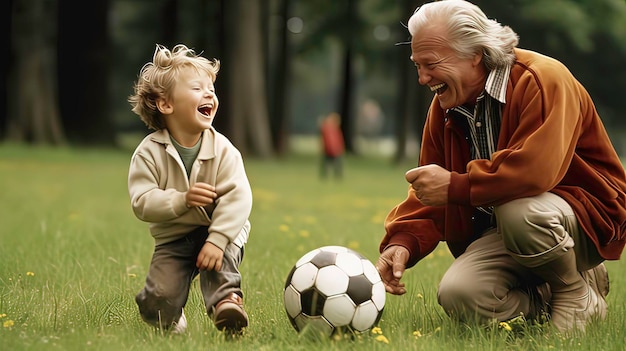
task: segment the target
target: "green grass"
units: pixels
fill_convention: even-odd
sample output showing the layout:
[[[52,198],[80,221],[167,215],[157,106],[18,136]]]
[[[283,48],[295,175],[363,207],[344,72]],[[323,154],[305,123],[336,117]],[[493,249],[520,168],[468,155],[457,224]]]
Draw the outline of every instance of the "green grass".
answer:
[[[378,257],[377,248],[383,233],[382,222],[389,209],[404,198],[406,187],[403,175],[409,164],[394,168],[387,160],[348,158],[344,180],[323,182],[318,179],[318,159],[311,155],[271,161],[245,160],[254,195],[251,235],[242,268],[246,307],[252,321],[245,337],[229,341],[216,331],[206,316],[198,286],[194,284],[186,310],[189,324],[188,332],[181,336],[163,335],[141,322],[133,297],[142,288],[153,246],[146,224],[137,220],[130,209],[126,181],[130,151],[51,149],[6,145],[0,147],[0,350],[188,350],[211,349],[275,350],[623,350],[626,342],[625,262],[607,262],[612,280],[608,316],[605,323],[591,325],[585,335],[563,338],[536,327],[526,327],[521,334],[502,329],[460,325],[447,318],[436,302],[436,286],[452,259],[444,245],[405,274],[409,294],[400,297],[389,296],[380,326],[383,335],[369,333],[352,340],[323,340],[300,337],[290,325],[282,304],[282,292],[285,278],[295,261],[305,252],[323,245],[343,245],[357,250],[374,262]]]

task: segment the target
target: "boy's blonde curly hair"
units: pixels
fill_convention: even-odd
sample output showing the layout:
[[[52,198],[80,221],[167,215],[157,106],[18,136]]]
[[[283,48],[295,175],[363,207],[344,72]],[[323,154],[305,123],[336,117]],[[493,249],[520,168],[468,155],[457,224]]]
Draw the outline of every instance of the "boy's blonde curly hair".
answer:
[[[196,54],[194,50],[182,44],[176,45],[171,51],[162,45],[157,44],[152,62],[146,63],[140,71],[139,76],[134,85],[134,94],[127,98],[132,107],[132,111],[137,114],[149,129],[160,130],[166,128],[164,119],[157,107],[156,101],[160,98],[165,98],[169,97],[183,68],[191,67],[200,72],[206,72],[214,83],[220,67],[220,61],[216,59],[209,60]]]

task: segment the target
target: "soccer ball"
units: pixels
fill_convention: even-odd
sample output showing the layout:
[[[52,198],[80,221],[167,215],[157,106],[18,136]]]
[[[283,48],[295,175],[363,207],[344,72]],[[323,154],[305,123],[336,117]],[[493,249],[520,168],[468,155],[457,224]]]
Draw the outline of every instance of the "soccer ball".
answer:
[[[326,336],[331,336],[338,333],[362,333],[374,327],[381,318],[385,304],[386,292],[381,277],[373,264],[366,258],[357,252],[342,246],[325,246],[313,250],[302,256],[292,268],[286,280],[284,291],[284,303],[287,315],[293,327],[299,332],[311,329]]]

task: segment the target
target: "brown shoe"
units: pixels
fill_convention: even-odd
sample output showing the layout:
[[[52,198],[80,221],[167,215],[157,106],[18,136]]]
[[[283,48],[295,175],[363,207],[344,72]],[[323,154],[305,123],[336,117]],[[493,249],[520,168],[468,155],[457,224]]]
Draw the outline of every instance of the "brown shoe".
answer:
[[[603,262],[601,264],[585,272],[581,272],[583,276],[588,283],[594,290],[594,291],[604,299],[605,299],[609,292],[610,288],[609,277],[608,272]]]
[[[590,295],[594,293],[597,297],[597,303],[588,307],[591,307],[591,313],[595,315],[601,320],[606,318],[607,308],[606,297],[609,293],[610,287],[608,272],[603,262],[601,264],[587,271],[581,273],[584,279],[590,287]]]
[[[603,264],[599,265],[590,271],[578,272],[576,268],[575,254],[573,250],[568,250],[555,259],[533,268],[533,272],[543,278],[550,286],[552,296],[551,301],[551,315],[550,323],[563,334],[578,330],[584,333],[587,323],[593,319],[602,319],[606,318],[607,306],[604,296],[608,294],[609,286],[608,274]]]
[[[248,327],[248,317],[243,307],[243,301],[242,297],[235,293],[232,293],[215,305],[213,312],[213,317],[214,323],[218,330],[233,333],[241,333],[243,328]]]

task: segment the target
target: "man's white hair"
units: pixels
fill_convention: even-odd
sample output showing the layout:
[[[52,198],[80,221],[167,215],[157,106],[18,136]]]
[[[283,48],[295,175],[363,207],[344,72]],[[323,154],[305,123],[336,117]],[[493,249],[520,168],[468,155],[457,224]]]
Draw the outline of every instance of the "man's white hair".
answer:
[[[448,45],[461,57],[468,58],[478,53],[483,53],[483,62],[487,69],[501,68],[511,65],[515,60],[514,48],[518,45],[519,37],[511,28],[487,17],[479,7],[465,0],[444,0],[428,3],[418,7],[408,22],[408,29],[411,36],[419,35],[420,29],[430,25],[441,23],[447,32]]]

